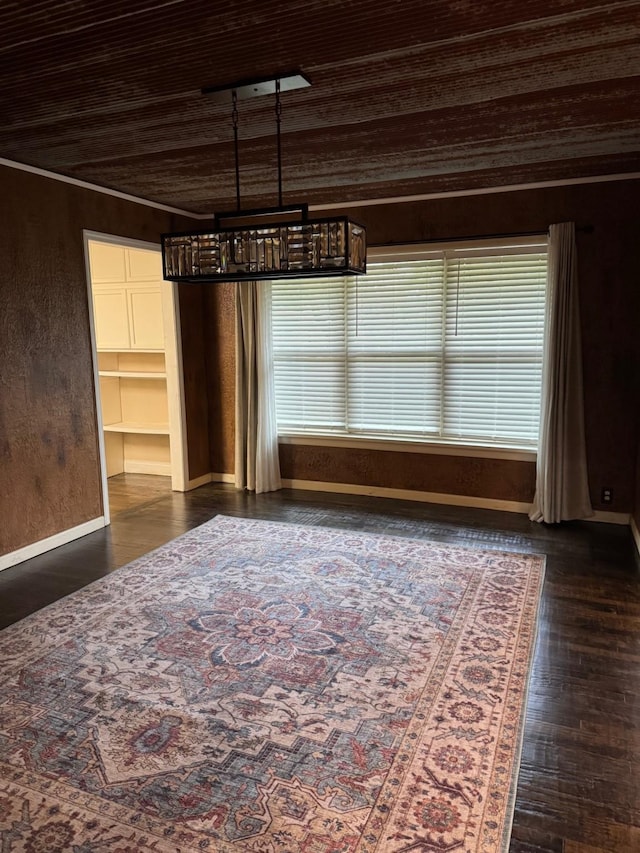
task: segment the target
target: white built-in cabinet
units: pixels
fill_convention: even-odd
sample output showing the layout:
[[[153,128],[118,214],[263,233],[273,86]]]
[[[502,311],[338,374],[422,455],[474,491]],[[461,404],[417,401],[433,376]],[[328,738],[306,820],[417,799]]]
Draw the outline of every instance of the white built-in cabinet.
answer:
[[[89,253],[97,356],[107,478],[123,472],[172,475],[172,453],[179,447],[174,428],[180,418],[175,374],[175,358],[169,357],[175,349],[175,341],[171,339],[172,325],[165,311],[172,285],[162,280],[160,252],[89,240]]]

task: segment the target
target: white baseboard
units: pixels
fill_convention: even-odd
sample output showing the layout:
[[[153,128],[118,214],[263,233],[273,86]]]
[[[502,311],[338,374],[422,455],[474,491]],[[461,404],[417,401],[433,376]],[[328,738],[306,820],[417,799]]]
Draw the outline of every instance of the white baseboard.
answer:
[[[188,481],[185,491],[189,491],[212,482],[220,482],[234,484],[235,482],[235,476],[232,474],[211,472]]]
[[[292,479],[282,479],[282,485],[286,488],[298,489],[345,494],[353,494],[449,505],[498,510],[525,514],[529,512],[532,504],[519,502],[462,495],[438,493],[382,487]]]
[[[212,482],[212,475],[213,474],[209,473],[193,479],[188,480],[186,484],[185,491],[189,491],[211,482]]]
[[[531,508],[530,503],[442,493],[438,493],[362,485],[291,479],[282,479],[282,487],[298,489],[334,493],[372,496],[464,507],[487,509],[528,514]],[[630,514],[602,511],[595,511],[593,516],[585,520],[589,521],[616,524],[628,526],[630,522]],[[637,543],[640,552],[640,535]]]
[[[151,474],[156,475],[171,476],[172,472],[172,467],[170,462],[157,462],[142,460],[124,460],[124,472],[136,474]]]
[[[640,554],[640,532],[633,516],[631,516],[630,523],[631,530],[638,553]]]
[[[585,520],[590,521],[608,523],[627,526],[630,524],[631,517],[629,513],[623,513],[604,511],[594,511],[594,515]]]
[[[224,483],[235,484],[235,475],[231,473],[211,473],[211,482],[222,482]]]
[[[9,553],[0,556],[0,571],[32,558],[93,532],[106,526],[104,515],[51,536]]]

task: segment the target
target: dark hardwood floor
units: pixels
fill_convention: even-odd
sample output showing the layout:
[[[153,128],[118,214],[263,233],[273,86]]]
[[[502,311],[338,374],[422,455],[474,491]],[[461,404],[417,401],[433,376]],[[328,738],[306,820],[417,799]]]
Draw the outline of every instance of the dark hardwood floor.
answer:
[[[213,483],[186,494],[170,492],[168,478],[123,475],[110,481],[112,526],[0,573],[0,628],[110,572],[219,513],[424,538],[467,546],[547,554],[547,569],[539,620],[539,633],[528,698],[527,719],[510,853],[638,853],[640,846],[640,563],[628,528],[582,521],[551,529],[531,522],[523,515],[379,499],[288,490],[259,496],[236,492],[233,487]]]

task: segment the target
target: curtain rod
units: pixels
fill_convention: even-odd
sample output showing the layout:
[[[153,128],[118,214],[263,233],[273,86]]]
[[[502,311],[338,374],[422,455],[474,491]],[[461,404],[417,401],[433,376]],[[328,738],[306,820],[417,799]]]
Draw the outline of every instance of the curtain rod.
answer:
[[[376,246],[385,247],[419,245],[434,243],[460,242],[478,240],[515,238],[524,237],[538,237],[548,235],[549,229],[542,231],[538,230],[525,232],[509,232],[460,236],[445,238],[437,238],[407,241],[397,241],[375,244]],[[589,234],[595,230],[594,226],[590,224],[580,226],[576,226],[576,231]]]

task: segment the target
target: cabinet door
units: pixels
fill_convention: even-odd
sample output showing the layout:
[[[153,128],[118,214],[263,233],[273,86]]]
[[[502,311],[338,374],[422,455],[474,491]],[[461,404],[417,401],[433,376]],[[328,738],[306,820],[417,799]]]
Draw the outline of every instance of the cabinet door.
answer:
[[[161,291],[159,287],[137,287],[129,285],[127,289],[129,304],[129,329],[132,349],[164,349],[164,335]]]
[[[129,326],[127,292],[125,287],[109,287],[102,285],[95,285],[93,289],[94,311],[96,342],[97,349],[112,349],[116,350],[129,349],[131,346]]]
[[[138,249],[126,249],[127,271],[127,281],[131,283],[142,282],[152,282],[156,283],[162,280],[162,261],[160,251],[154,251]]]
[[[102,243],[89,240],[89,252],[91,272],[91,279],[93,284],[109,282],[114,283],[124,283],[126,279],[126,251],[124,247],[107,243]]]

